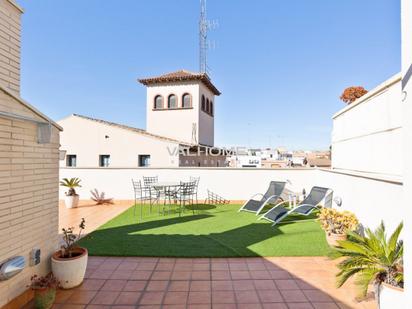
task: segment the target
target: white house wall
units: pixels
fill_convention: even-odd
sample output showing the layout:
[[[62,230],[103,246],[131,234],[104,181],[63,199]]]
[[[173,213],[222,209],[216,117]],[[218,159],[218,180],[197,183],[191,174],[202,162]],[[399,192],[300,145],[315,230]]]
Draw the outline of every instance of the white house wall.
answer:
[[[332,168],[339,169],[390,175],[402,175],[402,113],[401,90],[401,82],[400,75],[397,75],[376,88],[364,97],[371,96],[358,102],[353,103],[336,114],[333,118],[332,147]]]
[[[215,98],[212,92],[206,87],[201,83],[199,89],[200,91],[200,99],[204,94],[206,99],[207,98],[213,102],[213,116],[206,113],[199,108],[199,143],[205,145],[214,146],[214,118],[216,114],[215,112],[216,106],[215,102]]]
[[[190,176],[200,177],[199,190],[199,199],[206,198],[208,189],[230,200],[246,200],[256,193],[264,193],[270,181],[274,180],[283,181],[289,180],[292,184],[287,186],[291,190],[301,192],[304,188],[308,194],[312,186],[322,186],[332,188],[335,196],[341,197],[343,203],[341,209],[350,210],[356,214],[364,225],[374,227],[382,220],[392,229],[402,218],[402,184],[398,181],[390,181],[386,179],[374,178],[351,174],[343,174],[336,172],[317,169],[298,168],[292,169],[221,168],[180,168],[171,169],[142,168],[130,169],[118,169],[114,168],[100,169],[62,168],[60,177],[78,177],[82,179],[83,187],[78,190],[83,200],[90,197],[89,191],[94,188],[105,191],[107,195],[119,200],[133,200],[133,193],[131,179],[140,179],[144,176],[158,176],[161,181],[181,181],[188,180]],[[64,191],[61,187],[61,199]]]
[[[150,155],[151,166],[162,167],[177,167],[179,164],[179,158],[177,150],[178,144],[119,128],[88,120],[74,116],[71,116],[58,122],[62,126],[64,130],[61,134],[61,150],[66,150],[67,154],[73,154],[77,156],[77,167],[99,167],[99,155],[107,154],[110,155],[110,166],[115,167],[138,167],[138,155]],[[66,160],[62,160],[59,165],[62,167],[66,166]]]
[[[196,82],[186,82],[177,84],[173,83],[151,86],[147,86],[147,131],[159,135],[175,139],[187,143],[191,143],[192,141],[193,124],[198,125],[198,113],[199,107],[197,103],[199,100],[199,84]],[[167,100],[169,95],[174,94],[178,97],[178,106],[182,106],[182,94],[189,93],[192,97],[192,108],[186,109],[179,109],[167,110]],[[158,95],[163,95],[164,110],[154,110],[154,98]]]

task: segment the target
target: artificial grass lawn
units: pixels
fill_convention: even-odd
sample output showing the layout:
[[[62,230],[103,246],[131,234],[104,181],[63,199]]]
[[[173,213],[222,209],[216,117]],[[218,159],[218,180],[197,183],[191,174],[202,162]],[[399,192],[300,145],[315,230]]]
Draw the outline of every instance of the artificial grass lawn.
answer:
[[[147,204],[144,208],[143,221],[139,222],[139,208],[133,216],[133,206],[82,239],[79,244],[87,248],[90,255],[121,256],[195,257],[297,256],[322,256],[328,253],[328,246],[325,239],[325,234],[317,221],[311,220],[307,221],[307,217],[293,216],[290,220],[303,220],[300,222],[287,223],[272,227],[270,222],[263,220],[257,221],[257,217],[254,213],[242,212],[238,213],[239,205],[225,205],[221,206],[203,205],[194,205],[195,213],[187,209],[181,217],[176,213],[166,215],[158,214],[157,208],[153,208],[152,214],[149,214]],[[308,218],[315,219],[315,214]]]

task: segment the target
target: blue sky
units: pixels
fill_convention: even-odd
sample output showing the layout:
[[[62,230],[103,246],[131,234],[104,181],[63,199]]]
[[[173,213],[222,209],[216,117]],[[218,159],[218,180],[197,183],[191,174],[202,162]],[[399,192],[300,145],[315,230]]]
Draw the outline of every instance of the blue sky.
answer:
[[[273,147],[282,145],[292,149],[321,149],[329,147],[332,124],[331,116],[345,105],[338,98],[345,86],[362,85],[369,90],[400,70],[400,0],[348,0],[342,1],[320,0],[254,0],[208,0],[208,18],[218,20],[220,27],[210,32],[209,39],[215,41],[216,49],[209,51],[209,63],[212,80],[223,94],[216,99],[215,126],[215,144],[221,146]],[[22,47],[22,96],[56,121],[74,112],[139,127],[145,129],[145,88],[136,82],[137,78],[150,76],[181,69],[198,70],[198,30],[199,0],[104,0],[35,0],[18,0],[24,8]]]

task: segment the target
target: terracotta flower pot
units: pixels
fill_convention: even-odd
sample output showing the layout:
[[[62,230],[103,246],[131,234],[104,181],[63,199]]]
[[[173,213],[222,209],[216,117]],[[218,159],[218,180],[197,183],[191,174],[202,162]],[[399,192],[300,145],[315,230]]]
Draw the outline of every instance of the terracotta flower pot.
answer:
[[[342,241],[347,239],[347,235],[346,234],[342,234],[326,233],[326,238],[329,245],[333,247],[339,246],[338,241]]]
[[[55,301],[56,292],[56,288],[48,287],[50,288],[46,288],[36,289],[34,291],[34,308],[37,309],[48,309],[52,307]]]
[[[73,250],[73,256],[69,258],[62,257],[61,251],[55,252],[52,256],[51,262],[53,275],[56,277],[59,282],[62,289],[68,289],[76,287],[80,285],[83,281],[85,275],[87,264],[88,256],[88,252],[86,248],[78,247]]]

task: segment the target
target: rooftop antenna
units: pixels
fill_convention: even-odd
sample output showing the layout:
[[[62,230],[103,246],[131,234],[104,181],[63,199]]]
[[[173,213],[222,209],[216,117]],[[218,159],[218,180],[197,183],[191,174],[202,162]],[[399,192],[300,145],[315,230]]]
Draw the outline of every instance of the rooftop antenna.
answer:
[[[199,69],[200,73],[208,73],[207,58],[207,52],[209,48],[214,48],[214,44],[211,44],[207,39],[208,30],[216,28],[218,26],[218,22],[215,20],[211,21],[207,20],[206,13],[206,0],[200,0],[200,9],[199,32]]]

